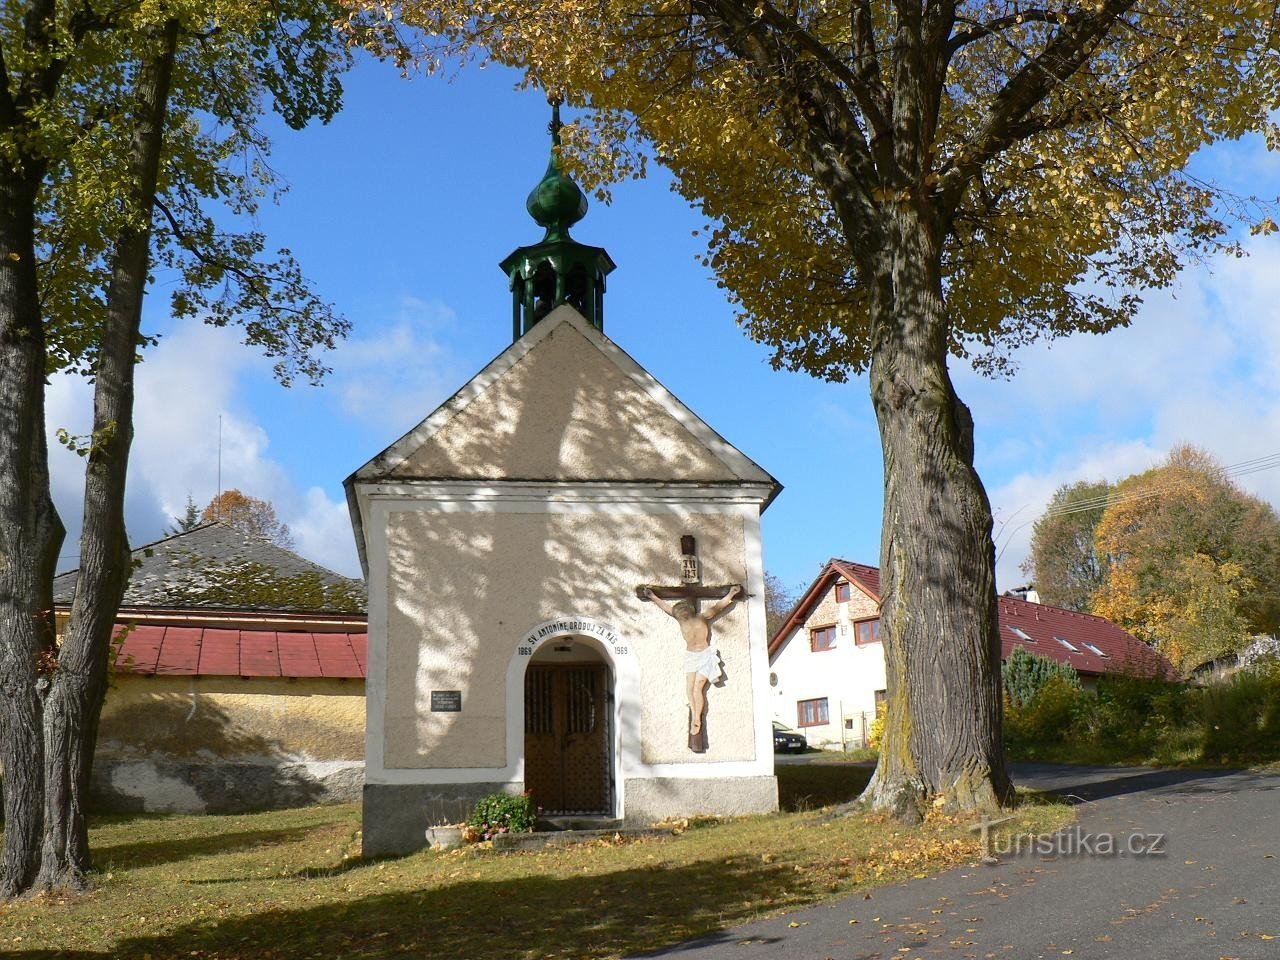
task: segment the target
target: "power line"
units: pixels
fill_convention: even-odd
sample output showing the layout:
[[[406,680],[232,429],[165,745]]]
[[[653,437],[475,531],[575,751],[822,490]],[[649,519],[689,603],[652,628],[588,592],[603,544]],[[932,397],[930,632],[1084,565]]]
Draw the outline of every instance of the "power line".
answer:
[[[1108,494],[1075,502],[1060,508],[1046,510],[1043,516],[1057,516],[1086,511],[1132,500],[1149,498],[1184,486],[1188,481],[1181,479],[1173,479],[1159,482],[1132,493],[1118,496]],[[1273,469],[1280,465],[1280,452],[1221,468],[1214,472],[1219,479],[1226,481],[1242,476]]]
[[[1118,495],[1111,493],[1079,501],[1057,508],[1046,509],[1038,518],[1024,522],[1003,535],[1005,541],[995,557],[998,562],[1016,534],[1041,519],[1062,516],[1108,508],[1115,505],[1158,497],[1185,487],[1188,481],[1184,479],[1173,479],[1158,482],[1131,493]],[[1280,451],[1229,465],[1214,472],[1217,477],[1225,481],[1280,467]],[[1026,508],[1026,503],[1015,514]]]

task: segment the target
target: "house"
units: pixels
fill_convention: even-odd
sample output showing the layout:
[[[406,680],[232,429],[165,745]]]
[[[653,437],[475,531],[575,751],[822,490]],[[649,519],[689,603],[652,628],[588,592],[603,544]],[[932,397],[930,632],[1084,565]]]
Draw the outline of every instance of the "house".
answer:
[[[235,812],[359,798],[363,767],[366,624],[363,586],[279,547],[216,522],[133,550],[135,568],[118,615],[111,677],[99,729],[92,784],[96,810],[186,812]],[[55,578],[55,607],[60,629],[64,629],[75,584],[76,570]]]
[[[760,516],[781,486],[689,409],[604,332],[604,277],[614,266],[604,250],[574,242],[567,230],[585,214],[586,200],[552,153],[546,176],[530,195],[527,208],[548,234],[541,243],[519,248],[500,264],[512,295],[512,343],[448,400],[346,481],[353,527],[369,585],[368,731],[362,839],[365,855],[407,852],[425,844],[424,827],[461,817],[484,793],[528,791],[543,813],[608,824],[777,810],[769,714]],[[694,632],[714,615],[710,644]]]
[[[836,748],[865,746],[871,723],[883,707],[885,695],[885,664],[879,636],[880,581],[878,568],[833,558],[807,589],[769,643],[771,700],[774,720],[804,731],[811,745]],[[1106,674],[1174,676],[1173,667],[1165,657],[1104,618],[1009,596],[998,597],[999,626],[1003,657],[1020,647],[1073,666],[1087,687]]]

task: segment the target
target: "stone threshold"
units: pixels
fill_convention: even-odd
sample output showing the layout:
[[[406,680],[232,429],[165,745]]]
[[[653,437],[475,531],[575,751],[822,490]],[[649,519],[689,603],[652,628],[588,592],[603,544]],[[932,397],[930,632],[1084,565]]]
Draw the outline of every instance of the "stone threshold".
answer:
[[[660,828],[626,828],[619,827],[600,829],[562,829],[528,833],[499,834],[492,838],[493,849],[500,851],[517,851],[543,849],[551,847],[561,847],[603,838],[636,839],[640,838],[671,835],[673,830]]]

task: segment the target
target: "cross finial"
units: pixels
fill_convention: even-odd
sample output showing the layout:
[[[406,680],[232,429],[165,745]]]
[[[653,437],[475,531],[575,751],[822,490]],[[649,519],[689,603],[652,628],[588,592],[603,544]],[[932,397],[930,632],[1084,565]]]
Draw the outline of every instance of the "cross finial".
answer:
[[[552,117],[548,125],[548,130],[552,137],[553,145],[559,146],[561,142],[560,137],[560,131],[563,125],[559,110],[564,101],[561,91],[550,91],[547,100],[552,109]]]

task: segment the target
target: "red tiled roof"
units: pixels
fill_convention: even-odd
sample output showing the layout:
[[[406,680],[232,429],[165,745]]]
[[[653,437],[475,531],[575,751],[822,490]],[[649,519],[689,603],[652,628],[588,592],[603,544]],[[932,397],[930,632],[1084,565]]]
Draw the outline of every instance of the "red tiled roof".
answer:
[[[859,585],[878,602],[880,594],[880,580],[879,569],[875,567],[838,559],[832,559],[831,564],[850,581]]]
[[[1019,646],[1052,659],[1069,663],[1081,673],[1090,674],[1118,673],[1173,678],[1177,674],[1172,665],[1163,655],[1104,618],[1010,597],[998,597],[1002,657],[1007,657]],[[1013,632],[1014,626],[1029,635],[1033,642],[1027,642]],[[1077,648],[1073,651],[1058,641],[1059,636]]]
[[[1174,677],[1177,673],[1166,657],[1106,619],[1057,607],[1001,596],[998,600],[1002,657],[1008,657],[1018,645],[1054,660],[1069,663],[1083,674],[1117,673]],[[770,642],[769,651],[772,657],[788,635],[839,575],[849,580],[879,602],[880,581],[878,568],[833,558],[803,597]],[[1012,631],[1016,626],[1032,639],[1025,640]],[[1072,650],[1059,641],[1059,636],[1077,649]]]
[[[155,675],[203,676],[365,678],[367,633],[338,632],[332,633],[169,626],[142,624],[129,629],[118,650],[115,667],[118,672]],[[125,627],[119,624],[116,629],[117,638]]]

